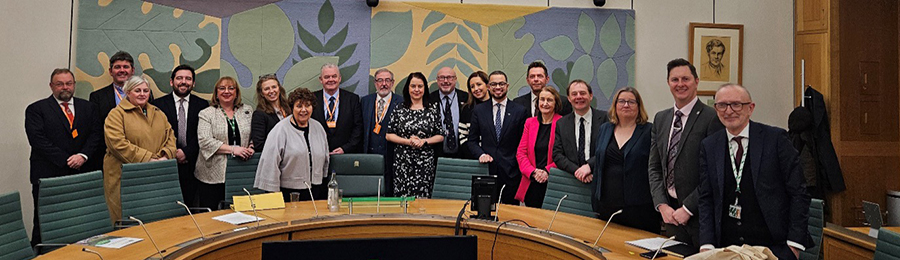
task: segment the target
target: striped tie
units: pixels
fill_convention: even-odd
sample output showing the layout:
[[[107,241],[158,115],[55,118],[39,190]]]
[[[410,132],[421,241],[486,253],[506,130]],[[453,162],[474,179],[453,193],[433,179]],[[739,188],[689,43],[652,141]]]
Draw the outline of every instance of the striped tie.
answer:
[[[682,120],[683,113],[679,110],[675,110],[675,115],[673,127],[673,133],[670,140],[669,145],[667,157],[667,164],[666,187],[670,194],[675,194],[674,181],[674,169],[675,159],[677,155],[678,147],[683,129]]]

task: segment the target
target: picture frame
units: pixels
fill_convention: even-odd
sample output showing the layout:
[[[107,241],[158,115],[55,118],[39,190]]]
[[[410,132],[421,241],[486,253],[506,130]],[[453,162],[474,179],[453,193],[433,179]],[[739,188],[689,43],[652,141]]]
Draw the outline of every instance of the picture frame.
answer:
[[[690,23],[689,30],[689,60],[697,69],[698,76],[700,80],[698,86],[698,95],[712,96],[720,85],[727,83],[733,83],[742,84],[743,33],[743,25],[737,24]]]

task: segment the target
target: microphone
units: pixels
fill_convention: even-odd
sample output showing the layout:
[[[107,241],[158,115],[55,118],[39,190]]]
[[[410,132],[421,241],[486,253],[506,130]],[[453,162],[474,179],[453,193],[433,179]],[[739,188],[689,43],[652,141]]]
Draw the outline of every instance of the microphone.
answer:
[[[176,201],[176,203],[184,207],[188,213],[191,218],[193,222],[197,228],[201,236],[201,239],[205,239],[205,237],[199,225],[196,221],[192,213],[187,205],[180,201]]]
[[[142,221],[132,216],[128,216],[130,220],[138,222],[140,226],[141,226],[147,235],[149,239],[160,256],[160,259],[164,259],[164,257],[160,250]]]
[[[558,213],[560,207],[563,200],[567,198],[568,195],[564,195],[559,201],[553,216],[550,222],[546,231],[549,232],[551,228],[556,216]]]
[[[311,188],[311,185],[307,182],[304,181],[304,183],[308,188],[308,190],[310,194],[311,201],[313,205],[316,215],[316,217],[319,217],[319,214],[315,202]]]
[[[258,229],[260,225],[260,220],[257,213],[256,208],[255,202],[253,201],[251,193],[245,188],[242,188],[244,192],[248,195],[248,199],[250,200],[252,210],[253,210],[256,219],[257,229]]]
[[[505,189],[506,185],[505,183],[501,188],[500,190],[500,194],[498,196],[498,202],[496,208],[495,217],[495,221],[499,221],[499,212],[500,206],[502,199],[503,190]]]
[[[668,242],[676,238],[674,237],[676,236],[672,236],[662,242],[659,248],[658,247],[651,260],[655,259],[661,250],[665,245]]]
[[[456,220],[455,226],[455,230],[454,235],[458,236],[459,234],[461,221],[466,208],[469,204],[471,202],[471,198],[470,200],[467,200],[464,205],[459,212],[459,213]]]
[[[612,214],[611,215],[604,226],[597,238],[593,246],[596,247],[599,240],[604,233],[610,222],[611,222],[612,218],[618,214],[622,213],[623,210],[620,209]]]
[[[104,259],[100,253],[96,251],[85,248],[82,248],[82,251],[85,252],[97,255],[101,260],[103,260]]]
[[[379,178],[378,181],[377,197],[376,212],[376,213],[380,213],[380,201],[381,191],[380,191],[382,183],[382,178]]]

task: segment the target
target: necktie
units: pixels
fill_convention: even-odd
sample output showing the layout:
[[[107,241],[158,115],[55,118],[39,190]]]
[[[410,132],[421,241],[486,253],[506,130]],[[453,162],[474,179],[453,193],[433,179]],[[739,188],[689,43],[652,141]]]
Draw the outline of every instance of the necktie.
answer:
[[[738,136],[733,137],[733,139],[737,144],[738,146],[737,152],[736,150],[734,157],[735,165],[740,168],[741,163],[741,159],[743,155],[744,151],[743,146],[741,140],[744,137]],[[738,170],[736,169],[732,169],[736,171]]]
[[[584,117],[581,117],[580,120],[579,132],[578,145],[577,143],[578,151],[578,158],[579,164],[583,165],[586,161],[585,160],[586,132],[585,127],[585,121]]]
[[[498,140],[499,142],[500,137],[502,121],[501,116],[501,105],[502,104],[498,103],[495,105],[497,110],[495,118],[495,124],[496,140]]]
[[[384,112],[384,103],[385,103],[384,99],[380,99],[379,98],[378,103],[375,117],[377,121],[378,119]],[[380,123],[381,122],[376,122],[376,124]]]
[[[666,186],[668,191],[670,195],[676,194],[674,186],[674,166],[681,135],[682,131],[682,119],[683,114],[680,110],[676,110],[675,113],[673,128],[673,133],[670,140],[668,149],[667,158],[667,165]]]
[[[536,116],[540,114],[538,106],[538,99],[536,96],[533,100],[532,116]]]
[[[455,152],[457,148],[456,134],[453,123],[451,109],[451,104],[449,96],[444,96],[444,102],[445,100],[443,115],[444,118],[443,123],[445,126],[447,132],[445,142],[444,142],[449,153],[450,152]]]
[[[187,101],[183,98],[181,98],[178,103],[179,103],[177,115],[178,124],[177,139],[178,144],[182,147],[186,146],[186,132],[187,128],[186,115],[184,104]]]
[[[328,114],[327,120],[330,121],[335,121],[334,115],[335,105],[335,99],[333,96],[329,98],[328,111],[327,110]]]
[[[65,115],[66,115],[68,122],[70,126],[70,130],[72,130],[72,136],[73,138],[77,137],[77,131],[74,130],[74,115],[70,109],[68,105],[68,102],[62,102],[60,105],[63,107]]]

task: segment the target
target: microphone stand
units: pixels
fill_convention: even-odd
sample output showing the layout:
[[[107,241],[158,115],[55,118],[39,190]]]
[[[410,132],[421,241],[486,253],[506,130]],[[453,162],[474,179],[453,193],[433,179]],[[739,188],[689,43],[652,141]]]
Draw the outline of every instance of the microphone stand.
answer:
[[[651,260],[655,259],[661,250],[665,245],[668,242],[676,238],[674,237],[676,236],[672,236],[662,242],[659,248],[658,247]]]
[[[560,207],[563,200],[567,198],[568,195],[567,194],[562,197],[561,198],[559,201],[553,216],[550,222],[546,231],[549,232],[551,228],[556,216],[558,213]]]
[[[376,213],[380,213],[380,203],[381,189],[380,191],[382,184],[382,178],[379,178],[378,182],[377,195]]]
[[[607,221],[594,243],[593,246],[596,247],[599,240],[601,238],[612,219],[612,218],[618,214],[622,213],[623,210],[620,209],[612,214]]]
[[[499,221],[499,213],[500,205],[502,201],[503,190],[505,189],[506,185],[505,183],[501,188],[500,190],[500,194],[498,196],[498,202],[496,208],[495,217],[495,221]]]
[[[310,194],[311,201],[313,205],[316,215],[316,217],[319,217],[319,215],[316,204],[315,203],[314,197],[311,189],[311,185],[307,182],[304,182],[304,183],[308,188],[308,190]]]
[[[138,222],[139,224],[143,229],[147,235],[149,239],[160,256],[160,259],[164,259],[164,257],[159,248],[155,242],[147,229],[142,221],[132,216],[128,216],[130,220]]]
[[[176,203],[184,207],[187,211],[193,222],[197,228],[201,236],[201,240],[206,238],[202,230],[196,220],[192,214],[192,213],[187,205],[180,201],[176,201]]]
[[[257,225],[257,229],[259,228],[260,224],[260,220],[258,214],[256,210],[256,206],[251,194],[246,188],[242,188],[244,192],[248,195],[248,199],[250,200],[252,211],[253,209],[254,214],[256,219],[255,220]]]
[[[96,255],[102,260],[104,259],[100,253],[96,251],[90,249],[84,248],[82,248],[82,251],[85,252],[90,253]]]

